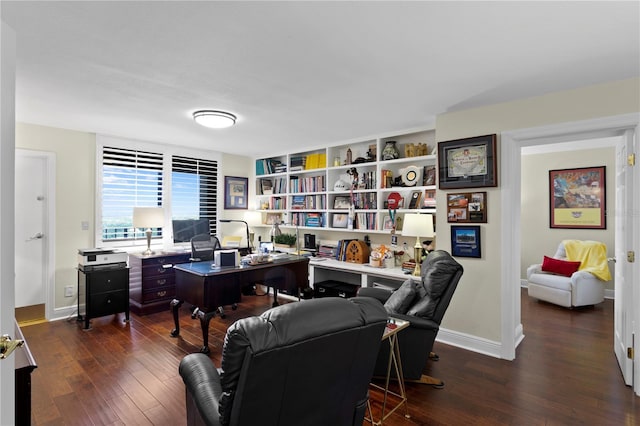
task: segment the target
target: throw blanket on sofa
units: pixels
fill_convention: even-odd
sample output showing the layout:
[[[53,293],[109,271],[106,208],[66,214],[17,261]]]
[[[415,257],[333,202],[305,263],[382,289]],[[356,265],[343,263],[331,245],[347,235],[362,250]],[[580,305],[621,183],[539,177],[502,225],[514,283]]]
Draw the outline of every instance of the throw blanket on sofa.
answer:
[[[579,270],[583,270],[591,273],[601,280],[606,281],[612,280],[607,260],[606,245],[600,242],[592,241],[568,240],[563,241],[568,261],[580,261],[581,263]]]

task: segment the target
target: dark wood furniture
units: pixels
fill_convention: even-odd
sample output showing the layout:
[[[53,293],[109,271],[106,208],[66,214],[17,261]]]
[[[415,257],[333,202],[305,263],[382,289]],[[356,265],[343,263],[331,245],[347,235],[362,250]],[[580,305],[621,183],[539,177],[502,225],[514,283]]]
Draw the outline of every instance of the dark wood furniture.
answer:
[[[125,312],[125,320],[129,322],[129,269],[125,266],[121,266],[113,267],[106,266],[98,268],[78,268],[78,321],[84,321],[84,330],[90,329],[90,319],[122,312]]]
[[[129,261],[130,292],[129,301],[131,311],[139,315],[144,315],[158,312],[167,309],[170,302],[175,296],[175,274],[173,268],[173,264],[188,262],[191,256],[190,252],[164,252],[148,256],[140,254],[129,254]]]
[[[201,325],[203,340],[202,353],[209,353],[208,340],[209,321],[214,317],[218,307],[240,302],[241,288],[246,285],[258,282],[274,289],[274,300],[273,307],[277,305],[277,289],[286,290],[291,294],[300,289],[309,287],[308,270],[308,257],[290,256],[268,263],[253,265],[243,265],[236,267],[217,267],[210,261],[175,265],[176,289],[176,297],[171,303],[175,326],[171,333],[171,337],[177,337],[180,333],[178,308],[185,302],[193,306],[192,318],[199,318]]]
[[[23,345],[14,351],[15,357],[15,424],[18,426],[26,426],[31,425],[31,374],[37,366],[32,354],[19,326],[16,321],[15,328],[15,339],[24,341]]]

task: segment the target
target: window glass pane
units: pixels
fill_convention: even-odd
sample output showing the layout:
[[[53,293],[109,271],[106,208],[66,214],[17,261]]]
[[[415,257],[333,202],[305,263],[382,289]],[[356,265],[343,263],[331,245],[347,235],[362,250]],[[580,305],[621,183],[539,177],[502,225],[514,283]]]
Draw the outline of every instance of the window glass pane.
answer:
[[[197,219],[209,219],[211,236],[216,233],[217,211],[217,161],[206,160],[177,156],[173,156],[172,161],[172,220]]]
[[[133,207],[155,207],[162,206],[162,168],[163,158],[162,154],[108,147],[103,147],[102,176],[102,240],[107,241],[145,239],[144,230],[133,228]],[[155,228],[151,237],[156,238],[162,238],[162,228]]]

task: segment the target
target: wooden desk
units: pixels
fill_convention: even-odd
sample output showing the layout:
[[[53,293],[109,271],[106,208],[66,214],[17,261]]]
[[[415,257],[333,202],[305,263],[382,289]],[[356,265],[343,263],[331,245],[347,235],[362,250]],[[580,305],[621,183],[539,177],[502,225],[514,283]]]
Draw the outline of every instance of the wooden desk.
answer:
[[[203,338],[203,345],[200,352],[209,354],[208,339],[209,321],[214,317],[218,307],[240,302],[241,294],[241,288],[245,285],[259,282],[274,289],[274,305],[278,305],[276,298],[278,289],[291,291],[309,287],[308,272],[308,257],[290,256],[267,263],[255,265],[244,265],[237,267],[215,267],[212,261],[196,262],[175,265],[176,297],[170,304],[173,314],[175,327],[171,332],[171,337],[176,337],[180,334],[178,310],[185,301],[195,307],[191,317],[200,319]]]

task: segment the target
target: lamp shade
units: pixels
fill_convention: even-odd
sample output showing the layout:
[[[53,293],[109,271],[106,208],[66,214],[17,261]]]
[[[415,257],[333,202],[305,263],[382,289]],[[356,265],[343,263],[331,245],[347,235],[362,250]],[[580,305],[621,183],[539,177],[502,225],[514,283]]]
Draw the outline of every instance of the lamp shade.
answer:
[[[160,228],[164,226],[164,212],[163,208],[159,207],[134,207],[133,214],[133,226],[136,228]]]
[[[402,236],[429,237],[433,237],[434,235],[433,218],[431,214],[405,214],[402,231]]]

